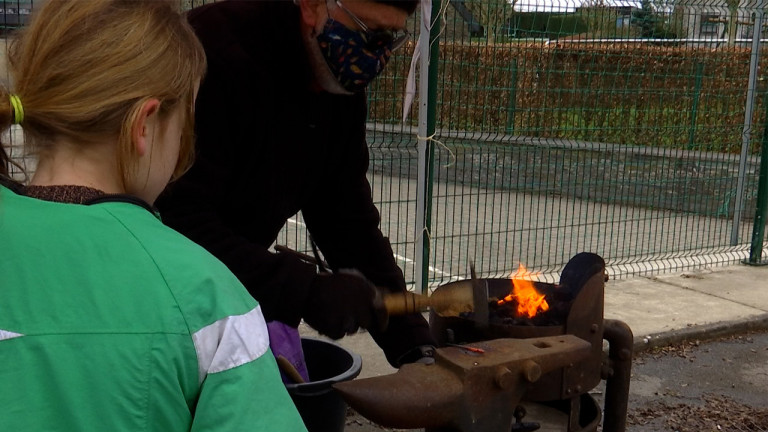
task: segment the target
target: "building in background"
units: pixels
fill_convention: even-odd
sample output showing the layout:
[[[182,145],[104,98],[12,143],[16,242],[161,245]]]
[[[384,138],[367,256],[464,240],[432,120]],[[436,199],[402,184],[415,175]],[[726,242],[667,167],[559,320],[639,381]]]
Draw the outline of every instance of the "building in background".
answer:
[[[7,32],[23,26],[27,23],[33,4],[33,0],[0,0],[0,31],[4,36]]]

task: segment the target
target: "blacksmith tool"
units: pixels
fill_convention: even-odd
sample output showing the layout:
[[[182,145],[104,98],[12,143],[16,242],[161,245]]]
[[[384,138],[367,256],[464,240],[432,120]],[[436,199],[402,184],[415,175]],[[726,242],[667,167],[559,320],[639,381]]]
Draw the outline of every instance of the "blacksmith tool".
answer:
[[[440,316],[447,317],[455,317],[472,315],[477,327],[484,327],[488,325],[489,309],[488,283],[477,279],[473,262],[470,262],[471,280],[453,282],[439,287],[429,296],[422,295],[409,292],[400,292],[392,293],[382,288],[378,288],[383,294],[384,307],[389,315],[402,315],[418,313],[431,309]],[[279,252],[291,254],[309,263],[317,265],[321,272],[328,271],[328,264],[322,260],[313,241],[313,256],[299,252],[282,245],[277,245],[273,248]]]
[[[422,295],[409,292],[387,293],[383,296],[385,307],[389,315],[398,315],[419,313],[430,308],[438,315],[446,317],[472,316],[477,326],[487,326],[489,315],[489,299],[487,282],[477,279],[473,262],[470,264],[471,280],[453,282],[439,287],[429,296]]]

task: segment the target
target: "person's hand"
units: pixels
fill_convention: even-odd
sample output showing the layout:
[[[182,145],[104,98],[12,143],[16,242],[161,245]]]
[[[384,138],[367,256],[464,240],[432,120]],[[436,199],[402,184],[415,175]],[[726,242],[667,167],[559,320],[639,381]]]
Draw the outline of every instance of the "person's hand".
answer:
[[[430,365],[435,363],[435,346],[431,345],[422,345],[413,348],[399,358],[396,363],[398,368],[405,364],[414,363],[420,363]]]
[[[303,318],[306,323],[320,333],[334,339],[340,339],[346,334],[353,334],[361,327],[368,329],[375,328],[382,330],[386,327],[388,316],[379,290],[359,272],[350,270],[341,270],[334,274],[319,273],[312,282],[309,295],[303,309]]]

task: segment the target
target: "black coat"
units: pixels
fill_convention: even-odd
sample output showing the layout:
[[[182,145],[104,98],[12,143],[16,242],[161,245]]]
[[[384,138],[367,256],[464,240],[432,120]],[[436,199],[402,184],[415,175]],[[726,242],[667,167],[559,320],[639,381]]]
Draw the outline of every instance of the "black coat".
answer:
[[[393,290],[405,290],[402,272],[394,260],[392,248],[379,229],[379,214],[373,203],[370,185],[366,177],[369,159],[364,133],[367,110],[365,94],[345,96],[311,90],[311,73],[301,38],[299,8],[290,1],[232,1],[212,3],[190,11],[188,18],[206,49],[209,67],[199,92],[196,107],[197,160],[190,171],[166,190],[157,203],[164,222],[199,243],[225,263],[260,303],[267,319],[298,325],[302,306],[316,273],[315,267],[286,254],[268,251],[288,219],[301,210],[306,225],[331,268],[356,268],[375,284]],[[391,362],[414,345],[433,343],[426,322],[421,316],[392,317],[386,334],[372,334]]]

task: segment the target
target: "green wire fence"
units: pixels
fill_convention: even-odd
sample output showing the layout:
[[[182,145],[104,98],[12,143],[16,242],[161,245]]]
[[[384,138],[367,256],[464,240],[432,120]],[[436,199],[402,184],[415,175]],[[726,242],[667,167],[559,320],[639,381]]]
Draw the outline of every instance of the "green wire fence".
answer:
[[[766,222],[757,200],[768,192],[758,187],[768,95],[762,78],[767,59],[761,53],[764,44],[753,44],[754,36],[765,37],[762,2],[691,1],[519,1],[507,2],[463,0],[432,4],[442,12],[437,70],[435,136],[419,137],[416,113],[402,124],[404,78],[410,65],[410,52],[402,53],[370,90],[370,140],[372,159],[371,176],[382,210],[382,228],[389,234],[407,270],[421,251],[414,249],[422,224],[402,226],[402,217],[416,204],[415,196],[388,193],[396,183],[398,191],[416,189],[416,149],[420,139],[430,138],[430,218],[423,227],[429,233],[429,259],[424,265],[428,287],[466,276],[471,261],[483,276],[507,276],[521,264],[551,280],[571,257],[582,250],[603,255],[614,278],[744,262],[759,264],[766,242],[760,233]]]
[[[590,251],[605,257],[611,277],[617,278],[737,263],[763,264],[768,245],[764,236],[768,198],[765,155],[768,144],[768,90],[766,86],[766,1],[710,0],[546,0],[434,0],[429,17],[419,10],[407,24],[415,38],[431,25],[432,59],[427,68],[413,58],[416,38],[395,54],[384,72],[369,88],[368,142],[371,154],[369,177],[384,231],[409,282],[418,290],[468,276],[471,261],[481,277],[506,276],[522,264],[545,280],[556,280],[564,264],[577,252]],[[311,252],[300,214],[287,224],[277,243],[306,252]],[[205,1],[181,1],[184,8],[197,7]],[[23,5],[31,2],[5,1],[6,17],[9,4]],[[33,164],[16,150],[17,157],[33,169]],[[415,100],[407,106],[409,87]]]

